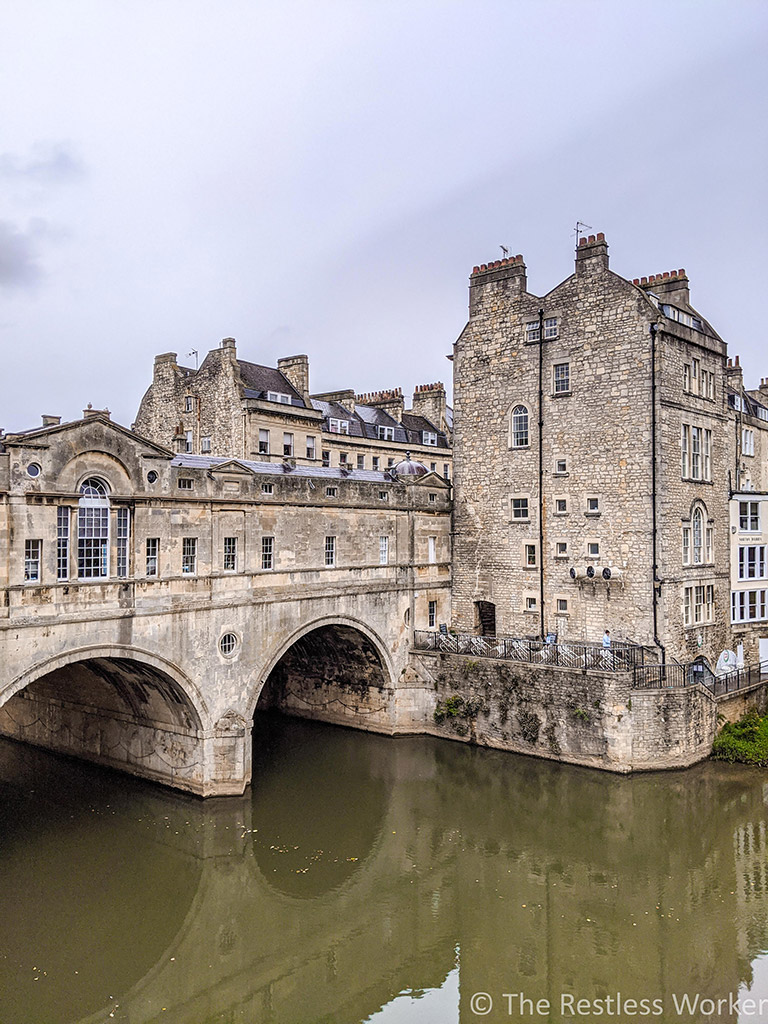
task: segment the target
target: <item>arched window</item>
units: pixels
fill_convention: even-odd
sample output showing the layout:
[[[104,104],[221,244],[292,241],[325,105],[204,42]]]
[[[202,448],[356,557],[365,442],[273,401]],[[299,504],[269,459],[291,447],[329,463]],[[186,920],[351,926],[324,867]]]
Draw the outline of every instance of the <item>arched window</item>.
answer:
[[[510,428],[510,447],[515,448],[527,447],[529,444],[529,414],[527,408],[523,405],[518,405],[512,410]]]
[[[684,526],[682,531],[683,539],[682,560],[684,564],[710,564],[714,562],[714,530],[708,519],[706,507],[698,502],[692,509],[689,526]]]
[[[78,578],[107,578],[109,569],[109,528],[110,504],[106,486],[100,479],[90,478],[81,485],[78,509]]]
[[[693,558],[694,564],[701,564],[704,560],[704,516],[701,508],[697,507],[694,511],[692,517]]]

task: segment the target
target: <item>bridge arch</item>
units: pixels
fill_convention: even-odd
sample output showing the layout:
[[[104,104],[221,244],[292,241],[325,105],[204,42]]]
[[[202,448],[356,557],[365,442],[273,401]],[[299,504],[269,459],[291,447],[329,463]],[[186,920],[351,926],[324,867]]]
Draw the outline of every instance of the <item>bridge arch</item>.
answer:
[[[203,793],[206,788],[206,745],[211,715],[197,686],[175,665],[157,654],[125,645],[86,645],[38,662],[16,677],[0,694],[0,735],[119,769],[189,791]]]
[[[302,717],[316,718],[386,732],[392,732],[392,696],[396,676],[391,653],[382,638],[366,623],[353,616],[329,615],[304,623],[274,644],[256,681],[248,701],[248,717],[252,718],[256,711],[271,708]]]

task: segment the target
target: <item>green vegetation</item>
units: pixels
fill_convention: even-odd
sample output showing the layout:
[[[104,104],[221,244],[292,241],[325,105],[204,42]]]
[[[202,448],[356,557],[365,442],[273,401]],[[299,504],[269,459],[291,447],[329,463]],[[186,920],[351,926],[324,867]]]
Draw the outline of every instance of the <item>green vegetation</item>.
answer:
[[[714,740],[713,749],[714,758],[731,762],[739,762],[768,767],[768,716],[762,717],[754,710],[749,710],[737,723],[726,723]]]

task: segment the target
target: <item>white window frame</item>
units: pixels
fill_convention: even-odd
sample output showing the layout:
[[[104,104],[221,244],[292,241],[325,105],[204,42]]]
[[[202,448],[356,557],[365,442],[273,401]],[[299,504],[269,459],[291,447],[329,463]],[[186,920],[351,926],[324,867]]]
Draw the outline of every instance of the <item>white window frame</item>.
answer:
[[[544,328],[544,340],[550,340],[558,338],[558,317],[548,317],[543,320]]]
[[[530,420],[530,414],[528,409],[524,404],[519,404],[513,408],[510,414],[510,437],[509,435],[510,448],[515,449],[519,449],[528,448],[530,444],[530,432],[529,428]]]
[[[553,394],[569,394],[571,390],[570,381],[570,362],[558,363],[553,365]]]
[[[111,536],[110,523],[110,502],[106,483],[96,478],[89,478],[81,484],[78,508],[78,543],[77,562],[79,579],[106,579],[109,575],[109,561]]]
[[[59,506],[57,510],[57,580],[65,580],[69,579],[69,564],[71,517],[71,511],[69,506]]]
[[[525,326],[525,340],[530,343],[539,341],[541,336],[540,331],[540,323],[538,319],[536,320],[527,322]]]
[[[270,535],[262,536],[261,543],[261,567],[263,571],[272,571],[274,568],[274,560],[275,552],[274,537]]]
[[[325,559],[324,563],[326,567],[334,567],[336,564],[337,555],[336,546],[336,536],[326,536],[324,552]]]
[[[126,506],[121,506],[117,508],[116,537],[116,574],[118,578],[127,578],[129,574],[131,520],[130,509]]]
[[[182,537],[182,559],[181,568],[182,574],[192,576],[197,575],[197,537]]]
[[[270,454],[270,429],[259,428],[258,453],[266,455]]]
[[[349,431],[349,421],[335,418],[329,418],[329,431],[333,433],[348,435]]]
[[[428,600],[428,628],[435,628],[437,621],[437,600]]]
[[[316,440],[315,436],[308,435],[306,438],[306,458],[314,460],[316,456]]]
[[[600,558],[600,543],[597,541],[588,541],[586,546],[587,548],[587,558]]]
[[[760,580],[767,579],[766,570],[766,545],[740,545],[738,552],[738,577],[739,581],[752,580]]]
[[[210,435],[205,435],[201,437],[201,453],[206,454],[211,453],[212,447],[212,439]]]
[[[436,432],[424,431],[422,433],[422,440],[424,445],[431,446],[437,446],[438,442],[438,436]]]
[[[537,544],[528,542],[524,544],[524,564],[525,568],[536,568],[538,565],[537,550]]]
[[[732,591],[731,600],[731,618],[733,623],[765,621],[768,617],[768,590],[764,589]]]
[[[233,573],[237,571],[237,536],[223,537],[223,571]]]
[[[41,577],[42,555],[42,539],[25,539],[24,576],[25,582],[39,582]]]
[[[283,458],[289,458],[294,456],[294,434],[291,432],[283,432]]]
[[[437,560],[437,536],[428,536],[428,564],[436,564]]]
[[[146,538],[145,549],[145,573],[146,577],[155,577],[159,576],[159,552],[160,538]]]
[[[379,565],[387,565],[389,562],[389,536],[385,535],[379,537]]]
[[[379,424],[377,427],[377,439],[393,441],[394,439],[394,427]]]
[[[513,496],[510,500],[511,517],[513,521],[526,522],[530,520],[530,504],[528,496]]]
[[[290,395],[283,393],[268,391],[267,394],[267,401],[274,402],[281,404],[292,405],[292,400]]]
[[[756,501],[739,501],[739,528],[740,532],[761,532],[761,525],[760,502]]]
[[[193,430],[185,430],[185,453],[192,453],[194,445],[194,435]]]

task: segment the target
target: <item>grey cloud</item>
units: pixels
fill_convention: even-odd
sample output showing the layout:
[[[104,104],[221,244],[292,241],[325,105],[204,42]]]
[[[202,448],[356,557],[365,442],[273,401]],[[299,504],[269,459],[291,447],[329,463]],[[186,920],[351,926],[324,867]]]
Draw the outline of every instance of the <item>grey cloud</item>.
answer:
[[[44,224],[40,223],[31,226],[25,234],[9,221],[0,221],[0,288],[10,289],[34,286],[42,280],[43,273],[38,261],[38,240],[46,232]]]
[[[65,143],[39,144],[33,147],[29,157],[23,158],[11,153],[0,154],[0,177],[9,180],[22,180],[49,185],[64,184],[81,179],[85,173],[85,167],[82,161],[76,157]]]

